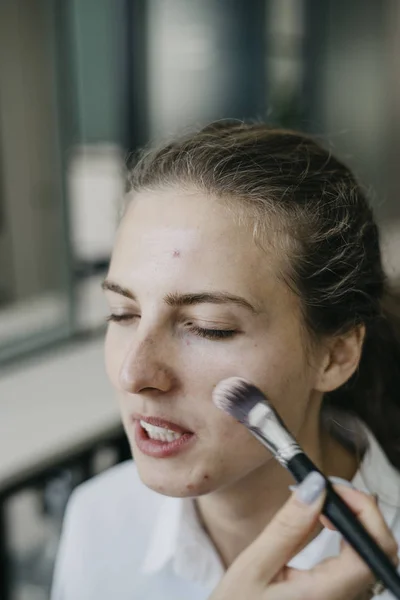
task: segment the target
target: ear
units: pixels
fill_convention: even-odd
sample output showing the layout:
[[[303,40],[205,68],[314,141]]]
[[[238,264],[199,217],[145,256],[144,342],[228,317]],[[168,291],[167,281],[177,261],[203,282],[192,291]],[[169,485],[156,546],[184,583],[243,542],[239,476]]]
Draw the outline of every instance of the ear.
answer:
[[[365,325],[359,325],[346,334],[339,335],[332,338],[325,344],[322,359],[321,365],[315,386],[316,390],[323,392],[333,391],[348,381],[356,370],[360,361],[365,334]]]

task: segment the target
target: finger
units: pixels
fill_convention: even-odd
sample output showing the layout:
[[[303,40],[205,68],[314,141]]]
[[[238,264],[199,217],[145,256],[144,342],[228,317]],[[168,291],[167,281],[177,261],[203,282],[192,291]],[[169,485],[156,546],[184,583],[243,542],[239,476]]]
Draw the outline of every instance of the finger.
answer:
[[[345,542],[339,556],[325,561],[312,570],[312,584],[317,597],[326,597],[339,598],[352,597],[364,593],[376,579],[368,567],[355,551]],[[398,546],[376,503],[375,499],[362,492],[342,487],[335,486],[336,490],[353,511],[356,516],[396,565],[398,564]]]
[[[336,531],[336,528],[326,516],[322,515],[321,515],[319,519],[322,525],[326,528],[331,530]],[[370,496],[377,505],[378,503],[378,494],[374,493],[370,495]],[[346,483],[346,487],[349,487],[353,489],[357,489],[355,487]],[[340,488],[340,487],[334,486],[337,492]],[[331,482],[333,479],[338,480],[340,479],[331,477]]]
[[[375,540],[389,556],[395,564],[398,564],[398,545],[393,535],[380,510],[375,496],[366,494],[357,490],[341,486],[334,486],[337,492],[349,506],[355,514],[359,521],[360,521]],[[355,551],[348,546],[348,551],[355,554]]]
[[[335,527],[328,518],[323,515],[321,515],[319,519],[322,525],[326,528],[331,530],[336,531],[336,529]]]
[[[237,567],[241,569],[250,569],[254,577],[263,581],[265,585],[272,580],[277,573],[290,559],[301,544],[305,542],[316,524],[325,499],[325,478],[317,472],[312,472],[305,479],[252,545],[245,550],[240,557]]]
[[[341,485],[352,489],[356,489],[352,483],[352,482],[337,476],[330,476],[329,479],[331,484],[334,484],[333,488],[337,485]],[[335,526],[334,526],[328,518],[323,515],[320,516],[320,521],[325,528],[332,530],[336,530]]]

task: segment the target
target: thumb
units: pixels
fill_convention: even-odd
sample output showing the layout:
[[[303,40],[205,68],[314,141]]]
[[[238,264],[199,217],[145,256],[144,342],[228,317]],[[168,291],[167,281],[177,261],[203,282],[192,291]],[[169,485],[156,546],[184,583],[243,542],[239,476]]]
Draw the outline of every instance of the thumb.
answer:
[[[278,512],[256,540],[240,555],[240,561],[244,569],[249,564],[254,575],[266,584],[270,582],[292,557],[296,551],[307,539],[317,522],[325,500],[325,479],[318,471],[313,471],[305,478],[282,508]]]

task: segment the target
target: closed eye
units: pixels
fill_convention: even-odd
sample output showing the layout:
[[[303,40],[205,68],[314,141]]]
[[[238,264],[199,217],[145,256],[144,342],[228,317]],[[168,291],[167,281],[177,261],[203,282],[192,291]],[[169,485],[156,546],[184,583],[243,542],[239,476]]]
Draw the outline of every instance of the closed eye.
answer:
[[[191,323],[189,329],[192,332],[201,337],[212,340],[220,340],[224,339],[231,338],[240,332],[236,330],[202,328]],[[129,313],[118,314],[112,313],[106,317],[106,321],[111,322],[119,323],[128,322],[133,319],[140,318],[140,315],[137,315]]]
[[[237,330],[216,329],[212,329],[202,328],[192,324],[190,328],[195,334],[208,339],[225,339],[230,338],[239,333]]]
[[[128,313],[120,314],[114,314],[112,313],[106,317],[106,321],[109,322],[119,322],[128,321],[134,318],[139,318],[139,315],[132,314]]]

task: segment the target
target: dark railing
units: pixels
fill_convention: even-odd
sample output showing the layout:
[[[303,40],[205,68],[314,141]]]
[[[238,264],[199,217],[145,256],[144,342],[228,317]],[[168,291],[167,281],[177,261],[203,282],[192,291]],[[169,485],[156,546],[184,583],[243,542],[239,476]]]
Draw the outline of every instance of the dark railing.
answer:
[[[130,448],[121,427],[95,440],[90,440],[76,451],[72,450],[64,458],[56,457],[44,466],[40,466],[33,472],[22,475],[0,488],[0,600],[14,600],[17,587],[34,585],[43,590],[43,599],[47,596],[50,589],[53,563],[51,556],[45,569],[38,558],[35,562],[34,557],[18,557],[12,549],[13,525],[9,517],[10,507],[18,494],[26,490],[34,490],[40,500],[39,505],[43,515],[54,522],[54,530],[59,531],[68,497],[76,486],[94,476],[100,471],[95,459],[105,451],[110,459],[108,467],[131,458]]]

